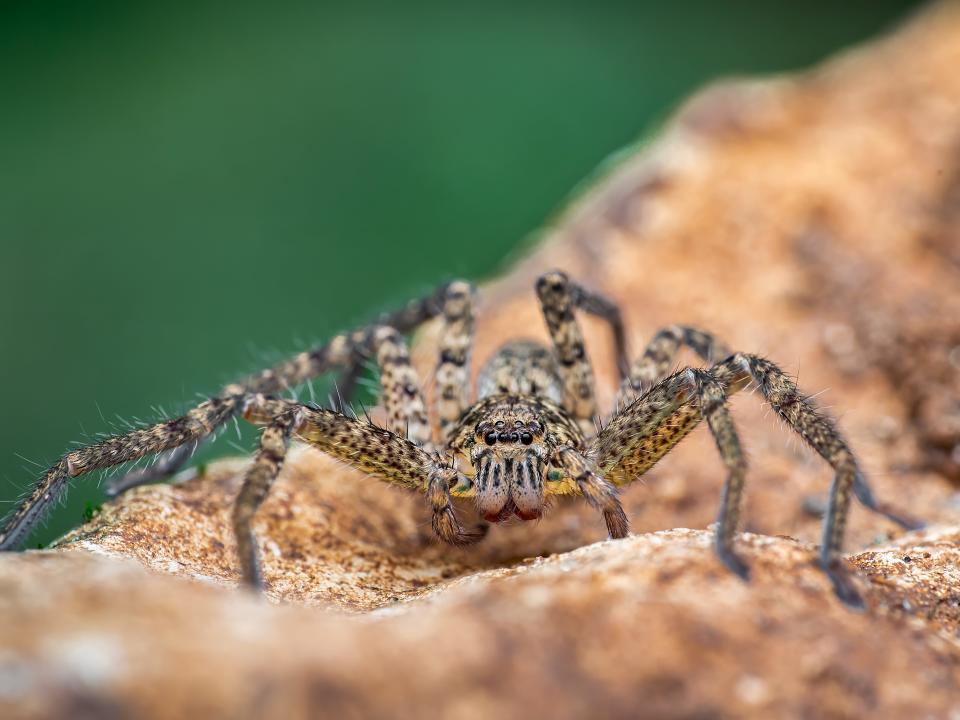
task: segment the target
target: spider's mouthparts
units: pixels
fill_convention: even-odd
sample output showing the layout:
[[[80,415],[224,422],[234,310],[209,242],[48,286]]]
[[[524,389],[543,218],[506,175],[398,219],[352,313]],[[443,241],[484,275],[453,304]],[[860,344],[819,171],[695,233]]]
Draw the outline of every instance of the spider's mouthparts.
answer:
[[[532,452],[518,458],[508,457],[503,458],[490,455],[483,457],[478,464],[475,479],[477,508],[488,522],[502,522],[514,515],[523,520],[533,520],[542,517],[544,500],[543,479],[543,462]]]

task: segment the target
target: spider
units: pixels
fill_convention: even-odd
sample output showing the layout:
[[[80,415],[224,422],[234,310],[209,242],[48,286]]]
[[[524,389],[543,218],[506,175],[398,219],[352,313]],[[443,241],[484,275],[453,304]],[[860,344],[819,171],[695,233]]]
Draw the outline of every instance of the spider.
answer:
[[[439,538],[453,545],[468,545],[483,539],[489,525],[464,526],[455,513],[451,497],[473,497],[480,515],[490,523],[541,518],[547,495],[578,494],[602,514],[610,538],[625,538],[630,526],[618,498],[619,489],[640,477],[705,419],[727,471],[715,536],[715,550],[725,566],[745,580],[750,573],[734,547],[746,466],[737,431],[727,408],[727,398],[753,382],[776,413],[835,469],[818,557],[838,596],[853,607],[862,603],[842,565],[841,547],[851,494],[869,508],[908,528],[916,525],[878,503],[837,427],[773,362],[753,354],[732,353],[708,333],[687,326],[671,326],[659,331],[636,362],[628,363],[622,315],[615,303],[577,284],[559,270],[539,277],[535,288],[552,342],[552,349],[530,341],[507,342],[478,373],[477,400],[470,404],[470,364],[474,326],[472,285],[454,280],[399,311],[227,387],[183,416],[106,439],[65,454],[40,480],[0,529],[0,550],[13,550],[74,477],[160,453],[156,466],[131,472],[110,488],[113,494],[172,473],[187,460],[196,445],[236,416],[262,426],[259,446],[231,511],[244,583],[256,589],[263,585],[252,519],[278,475],[291,439],[301,440],[385,482],[424,493],[432,512],[432,527]],[[378,365],[387,428],[345,414],[342,407],[327,409],[279,397],[286,391],[334,369],[346,370],[345,384],[351,387],[362,364],[372,357]],[[615,343],[621,381],[613,414],[600,431],[592,432],[596,411],[593,372],[574,310],[596,315],[609,323]],[[419,380],[411,365],[403,334],[438,316],[442,325],[436,374],[435,408],[441,439],[434,440]],[[710,365],[669,373],[680,347],[686,345]]]

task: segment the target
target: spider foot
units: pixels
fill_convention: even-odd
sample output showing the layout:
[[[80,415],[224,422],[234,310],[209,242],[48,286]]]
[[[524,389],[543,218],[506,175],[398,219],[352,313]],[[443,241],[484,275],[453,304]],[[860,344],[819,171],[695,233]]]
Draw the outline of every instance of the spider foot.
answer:
[[[448,504],[434,512],[432,520],[432,526],[435,533],[444,541],[452,545],[460,547],[474,544],[482,540],[488,532],[489,525],[481,523],[471,528],[465,529],[460,525],[452,506]]]
[[[716,548],[717,555],[726,568],[746,582],[750,580],[750,570],[748,565],[731,548],[718,544]]]
[[[865,602],[854,584],[851,571],[844,566],[841,560],[835,560],[820,563],[822,568],[831,581],[836,596],[851,609],[861,611],[865,609]]]
[[[876,513],[882,515],[907,530],[919,530],[926,527],[926,522],[895,509],[890,504],[877,500],[866,478],[860,471],[855,474],[853,489],[856,496],[865,507]]]
[[[263,578],[259,554],[255,549],[246,556],[246,560],[243,564],[241,576],[241,587],[252,593],[259,594],[264,590],[265,586]]]
[[[609,539],[621,539],[627,537],[629,533],[629,522],[625,512],[619,502],[617,502],[609,508],[603,511],[603,516],[608,532]]]

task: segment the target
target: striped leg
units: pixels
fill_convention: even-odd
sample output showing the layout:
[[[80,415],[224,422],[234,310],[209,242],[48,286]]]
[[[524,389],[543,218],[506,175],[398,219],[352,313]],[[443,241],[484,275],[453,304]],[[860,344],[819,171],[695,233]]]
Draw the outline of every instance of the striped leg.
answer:
[[[474,336],[474,320],[472,308],[472,286],[465,282],[457,281],[447,286],[442,308],[443,325],[439,346],[439,356],[436,372],[435,404],[442,439],[446,440],[470,401],[470,360]]]
[[[673,365],[681,346],[688,346],[708,363],[712,364],[729,356],[731,352],[711,334],[689,326],[671,325],[657,332],[642,354],[629,369],[627,377],[623,379],[618,394],[615,407],[620,408],[627,406],[652,387],[654,383],[666,376]]]
[[[411,364],[405,338],[391,326],[371,326],[334,337],[323,349],[322,357],[314,360],[314,367],[318,372],[336,367],[350,366],[359,357],[374,357],[380,369],[383,405],[385,410],[389,429],[421,445],[430,442],[430,428],[419,380]],[[260,391],[249,396],[258,398],[253,404],[253,413],[259,417],[263,414],[257,409],[262,406],[265,398],[272,394],[268,391]],[[264,383],[271,390],[277,388],[275,384]]]
[[[199,441],[238,413],[242,407],[242,397],[230,396],[208,400],[181,417],[129,432],[68,453],[43,476],[26,498],[5,522],[0,530],[0,550],[12,550],[16,548],[64,490],[70,480],[94,471],[112,467]]]
[[[784,372],[771,362],[759,356],[737,353],[706,370],[684,370],[659,381],[647,392],[615,415],[604,429],[591,441],[587,454],[603,476],[617,485],[632,482],[644,473],[694,428],[705,417],[728,470],[719,519],[716,543],[721,559],[736,572],[746,571],[732,549],[741,503],[745,463],[735,428],[725,407],[725,398],[753,382],[780,417],[832,466],[835,473],[825,520],[820,555],[821,565],[830,578],[839,597],[849,604],[857,606],[861,601],[846,572],[841,552],[844,532],[851,496],[856,495],[865,506],[907,527],[917,527],[916,522],[892,511],[874,497],[852,453],[832,419],[818,410],[815,405]]]
[[[242,487],[233,507],[232,520],[243,582],[256,590],[263,586],[259,550],[251,525],[255,513],[267,495],[282,467],[290,438],[302,424],[302,414],[299,406],[292,406],[279,414],[262,430],[258,450],[245,476]]]
[[[297,355],[291,359],[226,387],[221,397],[254,394],[277,395],[297,387],[333,369],[346,368],[338,386],[340,393],[337,409],[343,413],[342,403],[350,398],[364,362],[369,355],[376,352],[363,330],[339,335],[322,345]],[[402,335],[441,313],[449,285],[444,285],[428,295],[411,301],[399,310],[383,314],[369,328],[388,326]],[[115,496],[134,487],[162,480],[179,470],[192,456],[194,444],[168,452],[152,467],[135,470],[108,484],[108,495]],[[420,428],[422,417],[411,417],[412,432],[422,441],[430,440]],[[392,421],[406,423],[406,418],[393,417]],[[402,382],[408,377],[408,373],[400,373]]]
[[[753,380],[773,409],[819,454],[831,465],[835,473],[831,486],[829,503],[824,523],[819,562],[831,579],[839,597],[852,605],[863,604],[856,591],[849,581],[842,558],[842,546],[851,497],[859,484],[868,489],[855,458],[833,420],[818,410],[811,400],[803,394],[787,374],[770,361],[755,355],[738,353],[715,366],[711,371],[715,379],[728,386],[742,382],[745,376]],[[872,493],[860,491],[857,496],[873,501]],[[875,505],[871,509],[884,512]]]
[[[727,388],[715,379],[709,371],[690,371],[694,383],[701,416],[706,420],[728,474],[722,493],[715,540],[715,549],[722,562],[733,572],[744,579],[748,578],[748,568],[734,551],[733,545],[739,522],[746,469],[746,462],[734,423],[726,406]]]
[[[578,308],[606,319],[613,330],[621,376],[626,368],[625,338],[620,313],[615,304],[600,296],[589,292],[572,281],[563,272],[553,271],[542,276],[537,280],[536,290],[557,357],[559,372],[563,386],[563,406],[579,421],[589,427],[597,413],[593,369],[585,351],[583,336],[573,310]]]
[[[158,482],[175,474],[187,464],[198,448],[206,439],[201,439],[172,449],[161,454],[155,463],[149,466],[132,470],[106,484],[105,490],[107,497],[114,498],[135,487]]]
[[[626,537],[629,533],[629,522],[619,500],[616,487],[598,474],[588,459],[574,448],[568,447],[557,451],[559,462],[566,476],[572,480],[589,504],[602,513],[610,538],[617,539]]]
[[[302,408],[303,424],[297,433],[297,437],[363,472],[394,485],[426,493],[433,512],[433,528],[441,539],[453,545],[465,545],[475,543],[484,537],[487,527],[463,528],[456,517],[451,501],[451,492],[462,493],[471,488],[471,482],[458,473],[454,466],[437,455],[401,436],[363,421],[352,419],[330,410],[314,408]]]
[[[424,323],[436,317],[442,313],[449,289],[463,281],[455,281],[440,286],[433,292],[423,297],[412,300],[398,310],[382,313],[373,324],[392,327],[404,335],[411,333]],[[346,412],[345,405],[353,398],[358,380],[363,371],[363,362],[359,360],[344,371],[337,381],[337,396],[334,400],[334,409],[342,413]]]
[[[234,507],[233,522],[244,583],[255,588],[263,586],[257,543],[251,527],[254,516],[280,472],[290,438],[295,437],[357,469],[392,485],[425,493],[433,511],[433,528],[440,538],[453,545],[468,545],[478,541],[486,535],[486,525],[469,528],[461,527],[451,502],[451,489],[467,490],[471,484],[456,469],[408,438],[367,422],[345,416],[335,411],[307,406],[263,396],[251,396],[244,414],[246,420],[263,426],[258,453],[248,471]]]
[[[373,326],[335,337],[324,346],[301,354],[287,362],[262,372],[240,383],[227,386],[221,395],[201,404],[182,417],[111,438],[67,454],[45,474],[22,503],[9,517],[0,530],[0,550],[13,550],[42,517],[72,478],[159,453],[170,452],[161,462],[169,469],[171,459],[182,463],[194,447],[243,410],[252,396],[278,393],[332,368],[350,366],[357,356],[375,354],[381,368],[384,403],[391,426],[418,444],[430,441],[430,427],[418,379],[410,363],[405,341],[394,328],[383,326]],[[159,478],[148,472],[123,478],[110,487],[125,489]]]

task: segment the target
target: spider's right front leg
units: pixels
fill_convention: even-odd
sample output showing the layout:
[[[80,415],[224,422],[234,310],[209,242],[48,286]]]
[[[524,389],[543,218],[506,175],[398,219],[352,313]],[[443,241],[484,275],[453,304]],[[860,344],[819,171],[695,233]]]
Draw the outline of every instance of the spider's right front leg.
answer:
[[[468,545],[478,541],[486,535],[487,525],[467,529],[463,528],[456,517],[451,501],[451,492],[465,496],[472,487],[471,481],[458,472],[452,462],[388,430],[369,423],[346,417],[333,411],[317,408],[307,408],[303,410],[304,424],[297,434],[299,438],[351,466],[390,484],[425,493],[433,513],[432,525],[438,536],[444,541],[454,545]]]
[[[446,463],[420,445],[387,429],[345,416],[335,411],[304,406],[289,401],[255,396],[250,401],[244,415],[247,420],[264,426],[255,458],[247,472],[234,506],[232,522],[237,544],[243,582],[252,588],[261,588],[263,583],[258,547],[252,528],[253,518],[280,472],[291,438],[296,437],[351,466],[390,484],[426,494],[432,509],[432,526],[437,535],[448,543],[459,546],[475,543],[484,537],[487,527],[463,528],[455,514],[451,500],[451,489],[466,491],[471,482],[460,474],[451,463]]]

